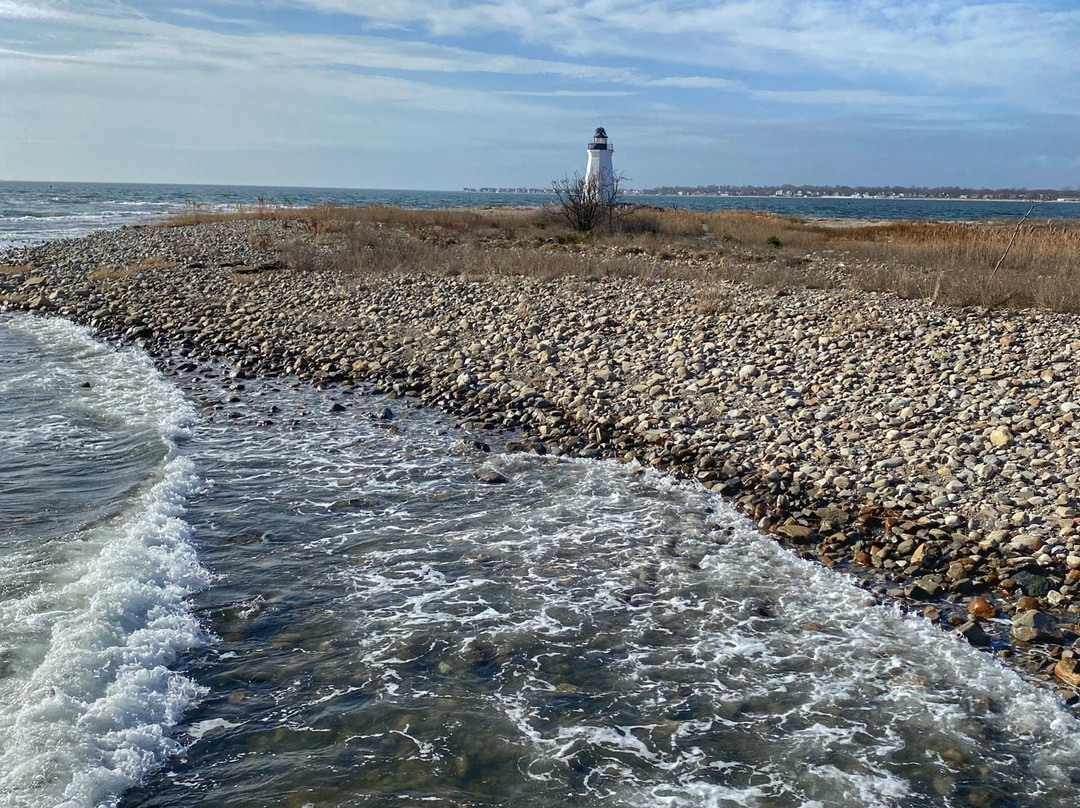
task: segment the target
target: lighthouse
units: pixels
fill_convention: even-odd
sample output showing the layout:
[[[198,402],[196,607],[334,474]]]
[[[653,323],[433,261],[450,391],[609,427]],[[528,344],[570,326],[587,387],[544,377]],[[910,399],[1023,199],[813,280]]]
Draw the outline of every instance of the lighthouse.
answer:
[[[610,204],[614,201],[616,189],[615,178],[612,165],[612,154],[613,148],[603,127],[598,127],[595,131],[592,141],[588,144],[587,149],[588,160],[585,179],[585,190],[588,195],[596,198],[606,204]]]

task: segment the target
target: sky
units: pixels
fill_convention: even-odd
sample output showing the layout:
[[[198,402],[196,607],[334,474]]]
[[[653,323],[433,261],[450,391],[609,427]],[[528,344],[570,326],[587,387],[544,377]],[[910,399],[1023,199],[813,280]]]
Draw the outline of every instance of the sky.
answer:
[[[937,2],[892,0],[89,0],[0,0],[0,180],[163,182],[450,190],[468,186],[542,186],[585,169],[586,145],[596,126],[606,127],[625,186],[781,184],[1074,188],[1080,186],[1080,0]]]

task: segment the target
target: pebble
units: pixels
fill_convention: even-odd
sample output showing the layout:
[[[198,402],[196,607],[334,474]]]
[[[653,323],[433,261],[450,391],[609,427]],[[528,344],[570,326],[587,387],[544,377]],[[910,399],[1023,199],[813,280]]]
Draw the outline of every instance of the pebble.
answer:
[[[1075,390],[1080,377],[1080,317],[1031,311],[957,309],[850,288],[772,290],[703,278],[707,261],[660,262],[647,252],[621,254],[611,271],[595,271],[610,254],[585,244],[559,255],[582,262],[581,274],[503,275],[462,265],[452,273],[411,269],[372,271],[313,266],[291,271],[284,263],[298,229],[277,221],[251,220],[186,227],[131,227],[4,253],[0,262],[30,267],[24,275],[0,272],[0,307],[67,317],[109,340],[137,345],[168,371],[217,361],[238,381],[250,375],[291,376],[319,387],[360,383],[452,413],[473,429],[511,429],[544,452],[635,461],[708,486],[801,555],[852,571],[868,584],[881,583],[903,598],[905,586],[936,599],[944,615],[948,598],[979,596],[1011,613],[1020,597],[1036,596],[1052,619],[1075,623],[1080,612],[1080,422]],[[727,300],[721,310],[704,313],[699,301],[720,289]],[[842,280],[859,271],[856,263],[831,267]],[[388,228],[383,237],[405,240],[415,236]]]

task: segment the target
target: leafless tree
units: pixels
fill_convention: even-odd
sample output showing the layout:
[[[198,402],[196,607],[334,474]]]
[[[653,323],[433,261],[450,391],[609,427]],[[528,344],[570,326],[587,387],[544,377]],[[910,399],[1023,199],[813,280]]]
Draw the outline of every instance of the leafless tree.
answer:
[[[574,230],[580,232],[591,231],[604,224],[613,231],[617,222],[628,212],[631,207],[620,203],[620,186],[626,177],[620,174],[613,175],[611,182],[600,189],[585,176],[578,173],[553,181],[552,191],[556,198],[550,208],[562,215]]]

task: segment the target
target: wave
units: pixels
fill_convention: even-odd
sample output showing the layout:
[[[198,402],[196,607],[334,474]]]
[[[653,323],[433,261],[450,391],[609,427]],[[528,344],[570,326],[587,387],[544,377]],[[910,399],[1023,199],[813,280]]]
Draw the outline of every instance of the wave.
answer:
[[[210,583],[192,545],[192,530],[184,518],[188,497],[201,486],[192,463],[177,450],[192,414],[189,404],[138,354],[113,351],[93,341],[85,331],[63,321],[22,318],[0,320],[0,327],[31,334],[40,345],[41,363],[7,380],[8,385],[51,384],[60,410],[89,416],[102,431],[144,432],[161,447],[139,486],[106,516],[48,545],[50,556],[39,560],[30,586],[0,602],[0,806],[7,808],[94,808],[117,805],[122,793],[183,749],[169,731],[205,691],[175,667],[180,656],[210,639],[187,604],[189,596]],[[75,383],[88,377],[94,379],[91,388]]]

